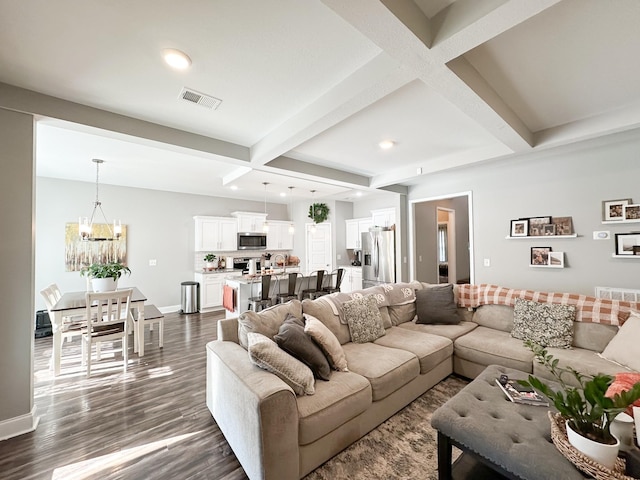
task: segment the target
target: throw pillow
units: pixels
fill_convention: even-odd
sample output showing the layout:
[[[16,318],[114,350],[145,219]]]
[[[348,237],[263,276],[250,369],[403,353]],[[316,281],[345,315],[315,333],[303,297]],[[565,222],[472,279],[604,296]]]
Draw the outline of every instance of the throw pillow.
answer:
[[[637,372],[640,372],[640,358],[637,352],[637,346],[640,341],[640,314],[633,312],[620,328],[618,332],[600,355],[604,358],[617,363]]]
[[[542,303],[516,298],[514,308],[514,325],[510,335],[514,338],[532,341],[544,347],[571,348],[573,337],[573,326],[576,310],[574,306],[557,304]]]
[[[302,303],[297,300],[293,300],[284,304],[278,304],[261,311],[257,313],[249,310],[242,313],[238,319],[238,337],[240,345],[247,349],[248,346],[247,333],[251,332],[256,333],[260,333],[271,339],[278,333],[279,328],[283,322],[290,314],[298,318],[302,319]]]
[[[460,318],[457,312],[457,306],[454,299],[453,284],[424,287],[426,288],[416,291],[416,308],[417,318],[416,323],[421,324],[456,324],[460,323]]]
[[[311,369],[315,377],[324,380],[329,380],[331,370],[327,359],[318,345],[304,332],[304,323],[292,315],[284,321],[279,330],[278,334],[273,337],[279,347],[305,364]]]
[[[304,332],[312,338],[319,346],[326,356],[331,367],[339,371],[348,371],[346,357],[343,348],[335,335],[318,319],[308,314],[303,314],[305,319]]]
[[[344,315],[347,321],[352,341],[355,343],[364,343],[371,342],[384,335],[385,331],[376,300],[371,294],[366,296],[345,302],[342,306]]]
[[[624,372],[626,373],[619,373],[614,376],[614,380],[607,390],[605,396],[610,398],[619,393],[631,390],[636,383],[640,382],[640,373]],[[634,416],[633,411],[633,407],[640,407],[640,399],[637,399],[632,405],[628,407],[626,411],[629,415]]]
[[[292,388],[296,395],[311,395],[315,393],[313,372],[307,366],[280,348],[274,341],[259,333],[247,332],[249,356],[252,362],[259,367],[273,373],[280,378]]]

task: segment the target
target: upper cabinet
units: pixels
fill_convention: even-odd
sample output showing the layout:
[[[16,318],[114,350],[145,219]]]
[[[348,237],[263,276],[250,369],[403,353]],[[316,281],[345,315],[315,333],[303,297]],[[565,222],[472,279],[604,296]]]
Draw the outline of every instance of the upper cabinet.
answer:
[[[362,218],[358,219],[354,219],[346,220],[346,249],[361,249],[361,234],[364,232],[368,232],[369,228],[374,224],[371,218]]]
[[[238,227],[236,218],[221,217],[195,216],[195,251],[235,251],[237,248],[237,237]]]
[[[264,223],[268,215],[263,213],[243,212],[234,212],[231,214],[237,218],[237,232],[262,232]]]
[[[384,209],[372,210],[372,218],[374,226],[386,227],[390,227],[396,223],[396,212],[395,208],[386,208]]]
[[[269,229],[267,233],[267,250],[293,250],[293,245],[294,235],[288,232],[292,222],[284,221],[269,221],[268,224]]]

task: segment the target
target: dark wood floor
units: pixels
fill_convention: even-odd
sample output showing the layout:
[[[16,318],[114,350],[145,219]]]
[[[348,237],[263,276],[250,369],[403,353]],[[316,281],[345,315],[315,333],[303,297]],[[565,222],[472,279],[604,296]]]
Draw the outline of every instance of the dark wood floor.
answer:
[[[41,423],[34,432],[0,442],[0,478],[4,480],[51,479],[215,479],[234,480],[247,478],[205,405],[205,375],[206,363],[205,344],[216,338],[216,323],[222,313],[185,315],[169,314],[165,316],[164,349],[158,349],[157,330],[146,332],[145,356],[140,358],[130,350],[129,368],[126,374],[122,371],[121,352],[110,355],[104,347],[103,361],[92,365],[92,375],[88,380],[80,364],[80,344],[78,339],[64,343],[61,376],[54,378],[48,368],[52,347],[52,337],[35,339],[34,378],[35,402]]]

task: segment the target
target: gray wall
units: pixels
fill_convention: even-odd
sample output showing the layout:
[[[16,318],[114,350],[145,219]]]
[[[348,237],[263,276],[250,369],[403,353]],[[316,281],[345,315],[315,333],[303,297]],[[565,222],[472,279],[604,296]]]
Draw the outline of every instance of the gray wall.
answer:
[[[150,302],[160,307],[180,305],[180,282],[193,279],[194,271],[194,215],[230,216],[233,211],[264,212],[264,202],[256,202],[226,198],[184,194],[100,184],[100,199],[108,221],[118,217],[127,227],[127,245],[128,265],[132,271],[131,276],[122,277],[118,286],[138,286],[147,296]],[[36,181],[36,268],[35,283],[36,293],[54,281],[64,291],[76,291],[86,289],[86,280],[76,272],[64,272],[64,243],[65,223],[76,222],[79,215],[90,216],[95,196],[95,183],[89,183],[38,177]],[[287,205],[267,203],[268,218],[274,220],[290,220]],[[35,298],[37,310],[46,308],[38,294]],[[296,237],[294,253],[304,249],[304,243],[299,243]],[[149,259],[157,259],[157,266],[149,267]],[[235,252],[239,257],[248,254]],[[233,251],[222,255],[234,255]]]
[[[533,154],[502,162],[495,162],[423,177],[420,184],[410,188],[409,200],[413,200],[471,191],[473,196],[473,236],[475,255],[475,283],[492,283],[508,287],[593,294],[595,286],[640,288],[640,260],[611,258],[614,248],[613,234],[640,230],[640,224],[606,225],[601,224],[601,202],[605,200],[629,198],[640,204],[640,133],[633,132],[609,136],[605,145],[602,139]],[[546,215],[557,216],[572,216],[577,239],[537,239],[507,240],[511,219]],[[529,268],[530,247],[549,246],[555,251],[565,251],[566,269]],[[592,239],[592,231],[609,230],[612,235],[612,240],[598,241]],[[483,267],[483,258],[490,258],[491,267]]]
[[[13,418],[6,430],[0,427],[0,436],[13,434],[17,431],[26,431],[33,425],[28,416],[33,410],[33,332],[34,328],[33,287],[34,265],[33,246],[34,144],[33,139],[34,123],[31,115],[13,112],[0,108],[0,163],[2,170],[0,177],[0,222],[4,228],[0,245],[0,261],[3,269],[0,278],[0,323],[2,330],[0,337],[0,423]],[[23,422],[15,419],[22,416]]]

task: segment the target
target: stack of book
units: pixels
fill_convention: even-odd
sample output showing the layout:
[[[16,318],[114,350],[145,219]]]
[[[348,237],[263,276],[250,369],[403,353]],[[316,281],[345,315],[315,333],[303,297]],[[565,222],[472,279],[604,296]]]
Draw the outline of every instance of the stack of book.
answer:
[[[530,387],[528,387],[521,385],[516,381],[512,380],[508,380],[503,385],[498,378],[496,380],[497,385],[502,389],[506,396],[511,402],[530,405],[543,406],[549,406],[549,404],[545,397],[540,394]]]

